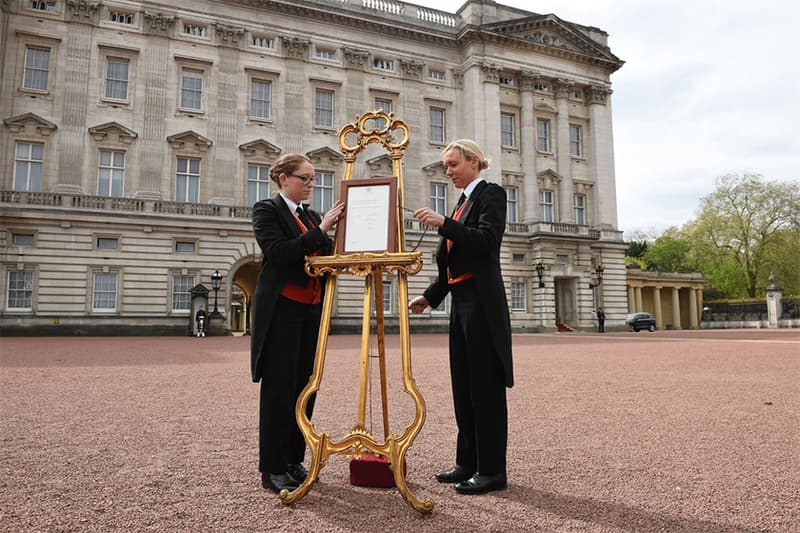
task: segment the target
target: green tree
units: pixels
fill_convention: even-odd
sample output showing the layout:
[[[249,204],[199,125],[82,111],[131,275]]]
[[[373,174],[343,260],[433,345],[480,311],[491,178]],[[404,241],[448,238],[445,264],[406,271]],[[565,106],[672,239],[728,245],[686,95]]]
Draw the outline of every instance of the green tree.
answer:
[[[658,270],[672,272],[689,272],[697,270],[697,266],[692,256],[693,244],[682,229],[674,226],[669,228],[651,244],[647,248],[643,255],[643,259],[648,270]]]
[[[755,298],[758,286],[763,286],[771,268],[793,262],[795,272],[797,268],[797,255],[793,259],[786,256],[782,249],[787,248],[786,239],[797,235],[798,219],[800,211],[800,184],[796,182],[766,182],[760,174],[726,174],[718,178],[715,191],[703,198],[698,218],[686,227],[692,241],[697,247],[691,252],[696,256],[703,251],[707,252],[701,269],[711,284],[729,284],[736,281],[738,271],[744,276],[746,295]],[[722,292],[735,291],[734,287],[728,286]],[[717,265],[717,269],[710,269],[709,261]]]

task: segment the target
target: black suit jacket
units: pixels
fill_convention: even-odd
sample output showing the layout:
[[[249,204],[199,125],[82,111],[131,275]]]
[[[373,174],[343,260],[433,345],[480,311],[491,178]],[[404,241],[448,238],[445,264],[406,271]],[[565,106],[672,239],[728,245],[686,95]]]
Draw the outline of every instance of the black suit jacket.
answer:
[[[448,280],[448,267],[452,276],[456,277],[466,272],[472,272],[479,301],[488,319],[487,327],[497,355],[504,366],[506,386],[513,387],[513,373],[510,318],[500,264],[500,246],[505,229],[506,203],[506,193],[499,185],[482,181],[474,189],[458,221],[448,217],[438,231],[441,238],[436,253],[438,277],[425,291],[424,295],[432,307],[437,307],[450,291]],[[446,239],[453,241],[449,254],[446,245]]]
[[[332,248],[332,240],[318,227],[322,216],[304,206],[309,216],[316,227],[303,234],[293,214],[281,196],[277,194],[274,198],[263,200],[255,204],[253,210],[253,222],[254,234],[263,254],[261,269],[257,282],[253,305],[253,324],[251,340],[251,371],[253,382],[260,381],[260,363],[264,345],[281,289],[287,281],[304,287],[310,279],[304,270],[305,257],[320,249],[323,255],[330,255]],[[324,298],[325,278],[321,281]]]

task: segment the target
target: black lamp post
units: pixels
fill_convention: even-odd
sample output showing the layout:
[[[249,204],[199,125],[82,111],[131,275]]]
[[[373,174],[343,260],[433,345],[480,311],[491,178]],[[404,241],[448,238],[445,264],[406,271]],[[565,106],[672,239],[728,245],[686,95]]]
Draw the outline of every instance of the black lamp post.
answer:
[[[596,266],[595,272],[597,279],[597,283],[594,283],[590,282],[589,285],[589,289],[593,289],[597,287],[602,283],[603,277],[604,267],[600,266]]]
[[[545,284],[543,280],[543,276],[546,269],[545,265],[540,261],[534,267],[536,271],[538,278],[538,288],[544,288]]]
[[[218,292],[220,288],[221,284],[222,276],[217,269],[211,276],[212,287],[215,293],[215,298],[213,314],[219,315],[218,308]]]

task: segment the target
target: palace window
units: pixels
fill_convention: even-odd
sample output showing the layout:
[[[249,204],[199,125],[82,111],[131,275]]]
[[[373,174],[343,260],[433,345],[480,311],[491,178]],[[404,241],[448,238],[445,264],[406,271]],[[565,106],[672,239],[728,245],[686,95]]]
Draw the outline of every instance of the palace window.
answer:
[[[199,203],[200,177],[200,168],[201,160],[195,158],[177,157],[176,187],[176,195],[175,200],[179,202],[184,202]]]
[[[539,191],[540,219],[544,222],[554,222],[554,195],[553,191],[547,190]]]
[[[315,48],[315,57],[320,59],[331,60],[336,60],[336,51],[332,49],[322,48]]]
[[[389,71],[394,71],[394,61],[392,60],[381,58],[374,58],[373,63],[373,67],[380,70]]]
[[[201,110],[203,97],[204,74],[202,71],[187,69],[182,70],[181,93],[181,102],[180,106],[184,109]]]
[[[198,24],[184,24],[183,29],[184,34],[198,37],[207,38],[208,34],[207,26]]]
[[[130,25],[134,24],[134,14],[116,11],[109,11],[109,20],[116,23]]]
[[[444,143],[446,138],[445,127],[445,109],[436,107],[429,107],[429,141],[437,143]]]
[[[507,208],[506,217],[506,222],[513,223],[517,222],[517,205],[518,187],[504,187],[506,194],[506,204]]]
[[[175,241],[174,246],[176,254],[177,253],[191,254],[195,253],[196,243],[192,241]]]
[[[118,239],[111,237],[97,237],[95,242],[97,250],[114,250],[118,249]]]
[[[526,312],[527,308],[526,295],[527,291],[525,282],[512,282],[511,287],[511,310],[518,312]]]
[[[31,9],[38,10],[50,12],[56,12],[56,1],[35,0],[31,0]]]
[[[586,225],[586,196],[582,194],[574,194],[574,211],[575,223],[579,225]]]
[[[26,47],[24,72],[23,79],[23,88],[44,91],[48,90],[50,49],[48,48]]]
[[[582,129],[580,125],[569,124],[570,146],[570,154],[573,156],[579,157],[583,156],[582,143]]]
[[[32,247],[34,244],[34,234],[30,233],[12,233],[12,246],[21,247]]]
[[[43,155],[44,145],[40,143],[17,142],[15,148],[15,156],[14,181],[13,190],[19,191],[40,192],[42,185]]]
[[[313,209],[321,213],[325,213],[332,207],[334,199],[334,172],[328,171],[318,171],[315,172],[315,178],[313,192],[313,198],[312,205]]]
[[[269,37],[261,36],[257,35],[253,35],[251,41],[251,45],[255,47],[261,48],[274,49],[274,39]]]
[[[388,315],[392,313],[393,309],[393,300],[392,281],[383,281],[382,284],[383,309],[384,315]]]
[[[315,94],[315,106],[314,123],[316,127],[325,128],[333,128],[334,101],[334,92],[332,91],[321,89],[316,89]]]
[[[436,70],[430,70],[429,73],[429,78],[433,80],[440,81],[445,81],[446,77],[445,73],[444,71]]]
[[[251,117],[259,118],[267,120],[271,119],[271,90],[272,86],[271,82],[266,80],[252,79],[251,82],[250,109],[249,113]]]
[[[544,119],[537,119],[537,151],[541,152],[550,153],[551,151],[551,133],[550,120]]]
[[[121,151],[101,150],[99,154],[99,166],[97,192],[98,196],[106,196],[119,197],[123,196],[124,190],[125,160],[125,152]]]
[[[92,310],[96,312],[108,312],[115,311],[117,307],[117,282],[118,274],[115,272],[94,272],[93,278],[93,287]]]
[[[8,277],[6,307],[8,310],[21,311],[28,311],[32,310],[33,283],[33,270],[8,271]]]
[[[516,147],[515,130],[515,115],[511,113],[501,113],[501,145],[505,147]]]
[[[172,311],[189,311],[191,308],[191,290],[195,284],[195,275],[185,275],[176,273],[172,275]]]
[[[269,183],[270,179],[269,174],[270,167],[262,164],[251,164],[248,164],[248,197],[249,205],[253,205],[259,201],[269,197]]]
[[[105,92],[105,97],[110,99],[121,100],[128,100],[129,67],[129,61],[126,59],[112,58],[108,58],[106,65]]]
[[[440,214],[445,215],[447,214],[447,185],[443,183],[432,182],[430,185],[430,208]]]

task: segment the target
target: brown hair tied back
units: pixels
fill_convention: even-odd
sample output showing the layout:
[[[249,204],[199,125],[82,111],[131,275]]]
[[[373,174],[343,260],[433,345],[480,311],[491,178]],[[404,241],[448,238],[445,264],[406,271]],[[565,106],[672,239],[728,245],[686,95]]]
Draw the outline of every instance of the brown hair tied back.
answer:
[[[282,174],[290,175],[295,173],[300,166],[305,162],[311,163],[310,159],[303,154],[295,153],[287,153],[277,159],[270,169],[270,179],[279,185],[280,185],[279,176]]]
[[[443,154],[452,149],[459,149],[467,160],[472,160],[473,158],[477,158],[479,163],[478,166],[479,171],[486,170],[489,166],[489,161],[484,156],[480,147],[475,141],[468,139],[460,139],[450,142],[443,152]]]

